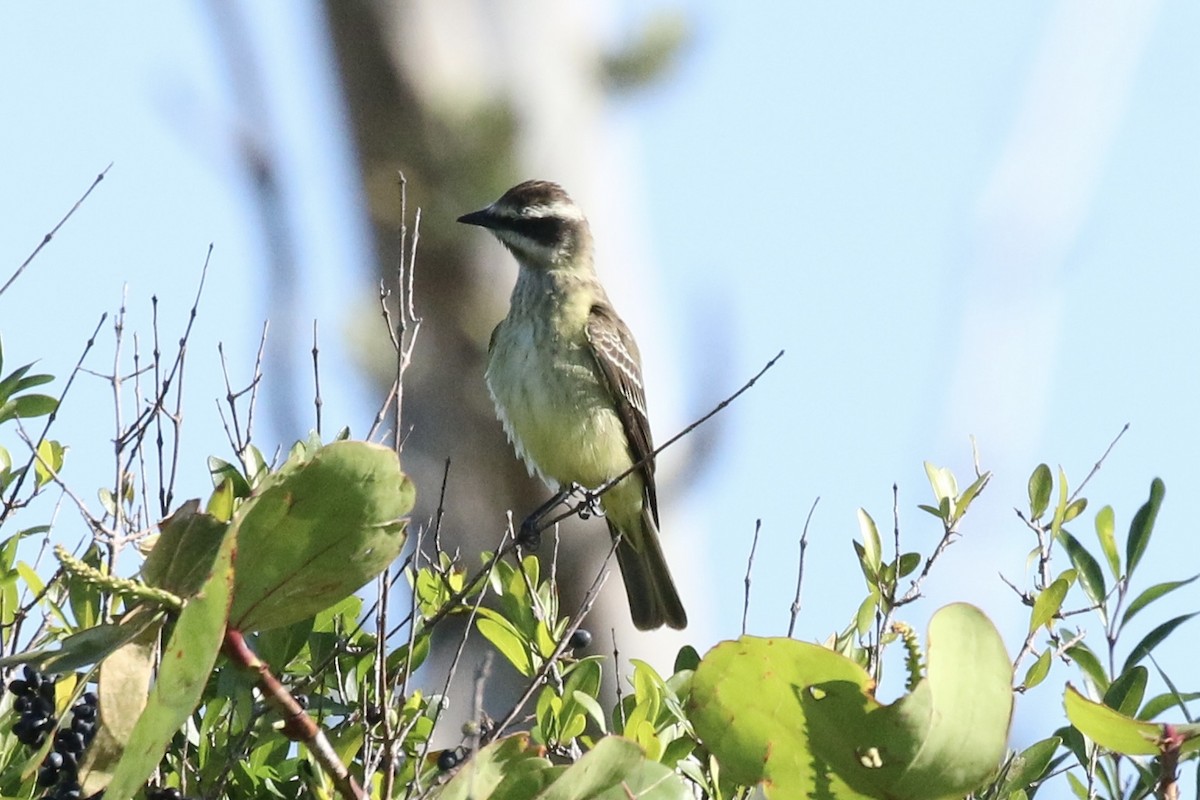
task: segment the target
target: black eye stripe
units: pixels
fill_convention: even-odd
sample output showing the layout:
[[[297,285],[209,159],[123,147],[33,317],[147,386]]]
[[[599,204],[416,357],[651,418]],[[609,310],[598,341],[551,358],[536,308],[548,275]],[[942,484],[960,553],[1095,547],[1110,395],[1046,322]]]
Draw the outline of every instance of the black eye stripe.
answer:
[[[530,240],[546,247],[553,247],[560,243],[565,225],[565,220],[553,217],[544,217],[540,218],[514,219],[508,221],[507,226],[514,232]]]

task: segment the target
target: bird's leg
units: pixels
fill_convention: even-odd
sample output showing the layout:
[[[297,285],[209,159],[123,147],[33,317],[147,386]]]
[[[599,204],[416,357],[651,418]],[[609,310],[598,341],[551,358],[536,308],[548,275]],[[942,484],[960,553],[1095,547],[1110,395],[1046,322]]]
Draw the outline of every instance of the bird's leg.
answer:
[[[583,491],[579,484],[572,483],[563,487],[549,499],[524,519],[519,527],[517,542],[520,546],[530,550],[538,549],[545,518],[557,507],[574,494]]]

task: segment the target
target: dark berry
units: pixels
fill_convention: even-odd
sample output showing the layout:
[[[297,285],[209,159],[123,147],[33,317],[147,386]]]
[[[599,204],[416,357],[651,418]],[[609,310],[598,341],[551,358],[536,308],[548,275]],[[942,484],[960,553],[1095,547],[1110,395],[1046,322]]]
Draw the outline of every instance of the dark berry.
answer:
[[[80,754],[72,753],[59,753],[56,751],[53,752],[62,758],[62,768],[69,773],[77,772],[80,756]]]
[[[37,784],[42,787],[49,787],[54,785],[58,782],[60,773],[58,769],[52,768],[48,766],[43,766],[38,770],[37,779]]]
[[[27,697],[33,694],[29,682],[22,679],[14,679],[9,684],[9,691],[18,697]]]
[[[381,708],[377,705],[366,706],[364,710],[364,717],[366,722],[371,725],[379,723],[383,718],[383,713]]]
[[[73,718],[81,720],[94,720],[97,714],[96,706],[78,703],[72,707]]]
[[[454,768],[459,762],[458,756],[455,750],[449,749],[443,751],[439,756],[437,762],[438,769],[444,772]]]
[[[55,710],[55,706],[53,700],[40,695],[31,698],[31,708],[36,710],[39,716],[52,716]]]
[[[43,676],[29,664],[25,664],[23,667],[23,673],[25,680],[36,688],[41,683]]]
[[[43,766],[59,770],[64,766],[64,755],[56,751],[51,751],[46,757],[43,762]]]
[[[13,702],[13,709],[19,714],[24,714],[28,709],[32,707],[33,701],[29,696],[23,695],[18,695]]]
[[[55,700],[56,692],[56,680],[48,679],[41,683],[38,690],[40,695],[44,698],[52,702]]]
[[[571,636],[569,640],[569,646],[573,649],[582,649],[588,647],[592,641],[592,635],[588,630],[580,628],[575,631]]]
[[[80,800],[81,796],[81,788],[76,784],[70,785],[61,785],[56,791],[53,796],[53,800]],[[97,799],[102,796],[102,792],[92,796]]]
[[[98,697],[93,691],[86,691],[81,698],[81,702],[93,707],[98,706]]]
[[[56,749],[62,752],[82,753],[85,744],[83,735],[76,731],[60,729],[55,736]]]

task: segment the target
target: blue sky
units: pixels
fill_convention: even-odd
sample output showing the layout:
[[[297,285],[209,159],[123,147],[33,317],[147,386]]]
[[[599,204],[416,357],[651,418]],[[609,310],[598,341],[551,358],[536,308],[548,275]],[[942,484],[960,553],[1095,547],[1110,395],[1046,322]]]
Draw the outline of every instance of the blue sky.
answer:
[[[1191,488],[1199,481],[1196,362],[1200,200],[1199,7],[1186,3],[888,4],[864,10],[843,5],[697,2],[685,3],[695,36],[668,81],[614,104],[612,116],[636,134],[646,219],[664,296],[676,297],[659,323],[682,342],[683,373],[698,376],[697,407],[736,387],[781,348],[786,359],[725,416],[717,451],[685,500],[703,525],[683,533],[706,551],[710,600],[699,646],[739,631],[742,570],[755,518],[764,520],[749,627],[766,635],[785,631],[801,524],[817,495],[799,635],[818,639],[845,624],[862,594],[850,542],[860,504],[890,530],[892,483],[899,484],[904,541],[927,552],[937,529],[915,504],[929,501],[923,459],[970,474],[972,435],[994,480],[909,622],[920,627],[937,605],[958,598],[980,603],[1003,628],[1011,646],[1022,633],[1023,614],[996,575],[1022,583],[1031,537],[1012,513],[1037,462],[1059,465],[1078,483],[1126,421],[1132,427],[1085,493],[1096,501],[1074,533],[1090,544],[1093,510],[1109,502],[1123,532],[1155,475],[1167,481],[1167,499],[1140,585],[1191,575]],[[123,5],[55,14],[16,5],[0,9],[1,150],[6,156],[0,196],[0,278],[6,278],[102,168],[115,161],[109,178],[0,303],[8,365],[41,358],[42,369],[65,376],[101,312],[115,308],[127,281],[131,328],[149,334],[149,296],[159,295],[163,319],[182,319],[210,241],[216,246],[208,293],[194,336],[192,387],[219,379],[214,343],[225,341],[237,382],[246,382],[262,322],[260,242],[246,221],[246,194],[221,134],[233,124],[202,14],[187,4]],[[281,92],[268,110],[287,133],[285,175],[306,226],[299,251],[308,306],[296,316],[321,319],[328,368],[346,355],[338,336],[356,274],[370,297],[359,230],[341,223],[347,154],[316,120],[329,91],[319,68],[319,36],[299,13],[258,26],[270,74],[312,90]],[[326,416],[365,429],[374,404],[352,373],[326,380]],[[213,434],[190,439],[183,457],[195,462],[224,448],[213,401],[192,396],[187,423]],[[112,434],[83,415],[66,414],[58,434],[81,451],[103,447]],[[1161,663],[1187,682],[1184,632]],[[109,390],[96,380],[81,383],[80,405],[108,402]],[[1174,599],[1175,612],[1195,608],[1198,593],[1190,586]],[[1054,705],[1066,672],[1055,672],[1044,700]],[[102,365],[111,359],[110,333],[101,339]],[[182,496],[206,491],[203,475]]]

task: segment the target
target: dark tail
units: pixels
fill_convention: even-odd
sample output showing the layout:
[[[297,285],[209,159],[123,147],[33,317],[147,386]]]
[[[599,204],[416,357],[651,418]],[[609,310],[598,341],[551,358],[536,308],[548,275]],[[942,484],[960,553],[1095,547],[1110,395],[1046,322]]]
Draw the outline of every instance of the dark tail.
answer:
[[[623,534],[616,550],[617,559],[625,586],[633,622],[639,630],[651,630],[666,625],[677,630],[687,627],[687,617],[663,554],[655,524],[644,508],[640,518],[640,530],[621,532],[609,518],[609,531],[614,537]]]

